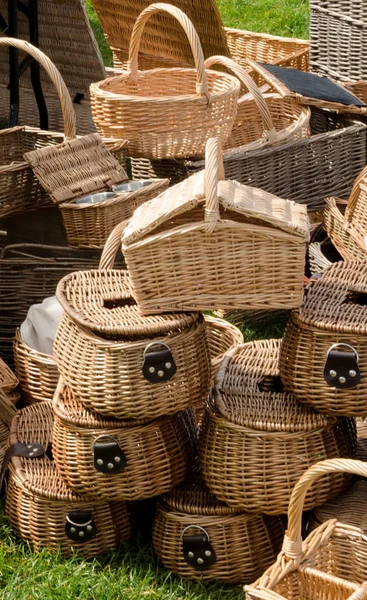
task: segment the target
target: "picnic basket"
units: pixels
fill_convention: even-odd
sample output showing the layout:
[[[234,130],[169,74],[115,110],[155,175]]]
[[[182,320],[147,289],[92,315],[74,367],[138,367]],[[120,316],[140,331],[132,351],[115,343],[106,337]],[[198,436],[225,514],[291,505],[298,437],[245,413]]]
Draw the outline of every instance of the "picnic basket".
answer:
[[[311,600],[318,598],[337,600],[365,600],[367,596],[367,584],[356,581],[353,577],[352,565],[355,557],[353,537],[349,538],[345,527],[340,529],[336,519],[328,520],[315,530],[302,543],[302,511],[304,507],[305,498],[311,485],[320,478],[326,479],[325,475],[331,476],[336,473],[342,473],[357,474],[363,477],[367,476],[367,466],[365,462],[343,459],[338,460],[327,460],[311,466],[294,488],[288,510],[288,529],[284,538],[282,550],[274,564],[251,586],[245,586],[246,597],[250,600]],[[332,535],[340,533],[340,544],[344,546],[344,557],[345,565],[349,565],[350,569],[345,580],[334,573],[332,563],[328,564],[329,542]],[[319,566],[319,561],[314,559],[316,554],[325,555],[323,563]],[[332,572],[323,570],[324,565],[331,568]]]
[[[319,278],[310,281],[302,309],[293,311],[282,342],[279,361],[280,375],[286,389],[297,397],[299,401],[313,406],[317,411],[334,415],[362,416],[367,415],[366,387],[367,383],[365,372],[367,368],[366,323],[367,266],[365,262],[351,261],[333,263]]]
[[[103,417],[84,408],[61,379],[53,400],[53,408],[55,415],[55,422],[53,436],[53,449],[55,461],[59,472],[65,483],[78,493],[113,500],[138,500],[155,496],[165,492],[182,482],[190,470],[194,459],[194,448],[196,433],[196,427],[193,409],[159,418],[149,422],[140,420],[119,420],[108,417]]]
[[[52,454],[52,440],[53,418],[51,403],[45,402],[27,407],[19,411],[12,422],[9,441],[9,446],[4,463],[8,461],[9,472],[5,508],[5,512],[11,524],[23,539],[30,542],[35,549],[45,547],[54,552],[60,549],[63,555],[69,556],[76,552],[87,558],[118,547],[121,540],[130,538],[131,529],[130,518],[127,503],[79,496],[67,487],[57,471]]]
[[[223,360],[216,378],[211,398],[206,407],[199,442],[199,457],[203,478],[208,488],[218,499],[230,506],[253,512],[269,514],[282,514],[286,511],[292,489],[299,478],[309,466],[323,458],[354,457],[356,443],[356,433],[354,419],[339,419],[317,413],[312,409],[299,404],[297,399],[284,391],[277,366],[280,340],[264,340],[241,345],[228,352]],[[345,482],[340,474],[317,482],[307,500],[307,510],[340,493]]]
[[[177,310],[212,310],[232,308],[288,308],[300,305],[302,298],[305,246],[309,233],[309,225],[306,208],[290,201],[281,199],[260,190],[242,185],[234,181],[225,181],[219,139],[212,138],[207,142],[205,170],[169,189],[157,198],[139,207],[123,232],[122,249],[130,274],[134,295],[142,312],[148,314]]]
[[[185,482],[163,496],[158,502],[157,509],[153,524],[153,546],[163,565],[170,571],[180,576],[202,581],[219,579],[231,583],[240,583],[251,582],[263,572],[275,559],[281,547],[283,532],[282,522],[278,517],[245,513],[225,505],[214,497],[205,486],[199,475],[190,475]]]
[[[356,179],[344,213],[340,210],[340,199],[334,197],[326,199],[326,207],[324,215],[325,228],[332,242],[343,258],[347,260],[358,259],[364,260],[367,255],[366,239],[367,231],[367,168],[365,167]]]
[[[192,24],[183,12],[170,4],[157,3],[149,6],[139,15],[131,35],[128,70],[119,75],[90,86],[93,116],[97,129],[103,136],[129,139],[129,155],[160,159],[204,155],[206,141],[214,134],[224,141],[230,133],[235,119],[240,84],[234,77],[225,73],[205,70],[203,54],[198,36]],[[176,18],[187,34],[194,56],[196,68],[163,68],[144,71],[138,71],[138,55],[140,40],[146,21],[155,13],[166,13]]]

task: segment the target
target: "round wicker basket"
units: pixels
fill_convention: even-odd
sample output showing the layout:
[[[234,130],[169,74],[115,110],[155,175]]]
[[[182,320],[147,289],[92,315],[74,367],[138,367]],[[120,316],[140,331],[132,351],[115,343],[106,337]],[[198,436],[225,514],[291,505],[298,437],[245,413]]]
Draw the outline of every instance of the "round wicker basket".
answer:
[[[268,340],[244,344],[229,352],[223,360],[215,382],[213,395],[206,409],[199,441],[199,457],[205,482],[209,489],[216,497],[232,507],[238,507],[247,511],[280,514],[286,512],[291,492],[299,478],[308,467],[322,458],[354,456],[356,444],[356,427],[353,419],[338,419],[317,413],[312,409],[299,404],[296,399],[284,391],[277,367],[280,340]],[[343,489],[344,479],[342,475],[337,475],[320,481],[312,489],[307,500],[306,508],[310,509],[336,495]]]
[[[178,575],[192,579],[209,580],[218,579],[232,583],[241,583],[252,582],[272,563],[280,550],[284,531],[281,520],[277,517],[244,513],[229,507],[216,499],[205,486],[200,476],[191,474],[184,483],[167,494],[158,502],[157,511],[153,525],[153,546],[165,567]],[[185,557],[184,536],[186,532],[195,536],[206,535],[215,556],[215,562],[203,570],[192,564]]]
[[[28,446],[37,443],[42,445],[45,453],[37,458],[14,456],[10,459],[5,511],[12,525],[23,539],[31,542],[32,546],[37,548],[46,547],[52,551],[60,550],[64,556],[77,552],[87,557],[95,556],[105,551],[117,548],[121,539],[127,539],[130,535],[131,527],[127,504],[123,502],[110,502],[78,496],[66,485],[59,475],[52,457],[52,449],[51,445],[53,422],[52,406],[49,402],[35,404],[19,411],[13,421],[10,436],[10,444],[22,443]],[[84,534],[80,537],[80,523],[85,523]],[[79,541],[72,540],[76,532]]]
[[[112,500],[137,500],[156,496],[169,490],[183,481],[192,466],[196,433],[196,424],[193,410],[186,411],[149,422],[139,421],[124,421],[102,417],[85,409],[66,386],[61,379],[53,401],[55,420],[53,439],[54,458],[60,474],[67,484],[78,493]]]
[[[311,280],[305,296],[303,307],[298,311],[293,311],[291,320],[286,330],[280,353],[280,374],[286,389],[302,402],[312,405],[317,411],[335,415],[362,416],[367,415],[367,345],[366,341],[367,323],[367,266],[366,262],[347,261],[335,263],[323,272],[319,279]]]
[[[131,293],[128,277],[124,271],[111,269],[80,272],[73,273],[63,278],[58,285],[56,295],[65,312],[57,331],[54,343],[54,353],[58,368],[69,388],[85,407],[104,415],[120,419],[152,419],[184,410],[192,406],[204,404],[209,390],[210,378],[210,358],[205,331],[205,320],[199,312],[168,314],[155,317],[142,317]]]

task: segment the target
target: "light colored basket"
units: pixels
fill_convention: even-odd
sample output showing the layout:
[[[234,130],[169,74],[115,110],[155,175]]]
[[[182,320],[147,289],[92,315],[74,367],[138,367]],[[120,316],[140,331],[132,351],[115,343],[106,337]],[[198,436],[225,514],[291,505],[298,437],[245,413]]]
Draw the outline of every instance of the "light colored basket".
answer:
[[[362,461],[344,460],[327,460],[312,466],[302,477],[293,490],[288,511],[288,528],[284,539],[282,551],[273,565],[252,586],[245,586],[247,600],[315,600],[316,598],[326,600],[367,600],[367,583],[356,581],[354,567],[356,563],[354,537],[350,530],[345,526],[341,528],[336,518],[328,520],[315,530],[302,543],[302,513],[306,495],[311,485],[322,476],[343,473],[357,474],[363,477],[367,477],[367,465]],[[340,536],[338,543],[344,547],[343,561],[348,570],[345,579],[337,576],[331,555],[328,563],[328,555],[330,551],[330,540],[334,536]],[[365,555],[367,548],[367,541],[360,540]],[[323,557],[322,563],[314,556]]]
[[[55,423],[53,435],[53,451],[56,464],[61,477],[77,493],[110,500],[138,500],[156,496],[169,490],[183,481],[190,470],[194,459],[194,446],[196,434],[196,425],[193,410],[167,416],[150,422],[142,421],[125,421],[102,417],[83,408],[61,379],[53,401],[53,407],[55,414]],[[99,456],[100,444],[112,448],[106,459]],[[115,460],[116,453],[120,461]],[[98,467],[100,459],[102,467]]]
[[[153,524],[153,546],[164,566],[170,571],[180,576],[202,581],[219,579],[231,583],[240,583],[251,582],[263,572],[275,559],[281,547],[283,528],[281,520],[277,517],[244,513],[229,507],[217,500],[207,489],[199,476],[190,475],[183,484],[163,496],[158,503],[157,510]],[[211,547],[210,553],[215,554],[215,562],[203,570],[188,562],[183,543],[184,534],[194,537],[186,542],[193,544],[193,550],[201,553],[205,549],[195,545],[205,536]]]
[[[242,332],[236,326],[225,320],[217,317],[205,316],[206,333],[208,341],[209,351],[211,359],[211,374],[212,380],[216,375],[221,363],[226,353],[238,345],[243,343],[244,339]]]
[[[299,311],[294,311],[285,333],[281,349],[279,362],[280,374],[286,389],[297,397],[299,401],[312,406],[319,412],[336,415],[361,416],[367,415],[367,347],[366,342],[367,320],[367,307],[365,303],[367,292],[367,266],[366,262],[350,261],[340,261],[327,268],[319,278],[310,282],[303,306]]]
[[[136,22],[131,36],[128,72],[91,85],[91,95],[93,116],[97,129],[106,137],[113,137],[129,139],[129,155],[156,159],[192,156],[204,156],[206,141],[214,134],[224,141],[230,133],[235,119],[240,85],[235,78],[224,73],[205,70],[203,54],[198,36],[192,24],[183,12],[169,4],[157,3],[150,6],[141,13]],[[140,40],[146,22],[151,16],[158,13],[166,13],[176,18],[186,32],[194,55],[196,68],[164,68],[138,72],[138,55]]]
[[[240,308],[288,308],[300,305],[302,300],[305,246],[309,233],[309,223],[305,207],[233,181],[224,181],[223,163],[218,139],[211,138],[206,146],[206,170],[169,189],[154,200],[141,206],[134,214],[123,234],[122,249],[130,274],[134,295],[142,312],[148,314],[177,310],[210,310]]]
[[[107,550],[114,550],[119,546],[120,540],[129,538],[131,533],[130,517],[127,504],[123,502],[113,502],[97,500],[88,496],[80,497],[67,487],[58,473],[50,451],[52,440],[53,417],[51,404],[47,402],[36,404],[19,411],[12,423],[9,444],[21,444],[35,447],[34,444],[40,444],[45,452],[38,457],[26,456],[13,456],[10,461],[5,511],[12,525],[23,539],[29,541],[35,549],[45,547],[54,552],[60,549],[63,555],[69,556],[76,552],[86,557],[95,556]],[[73,533],[73,522],[89,522],[83,529],[82,537],[77,535],[78,543],[69,538],[66,528],[71,520],[69,532]],[[95,528],[95,536],[88,540],[89,527]],[[76,529],[78,534],[78,527],[74,525],[74,534]]]
[[[205,483],[214,495],[229,506],[252,512],[271,514],[281,514],[286,511],[292,489],[299,478],[308,467],[322,458],[350,457],[355,455],[356,441],[355,423],[353,419],[340,419],[320,414],[298,403],[296,398],[285,392],[280,379],[277,364],[279,354],[280,340],[266,340],[241,345],[229,352],[223,360],[216,379],[212,397],[206,407],[199,442],[199,458]],[[307,509],[320,504],[341,492],[345,483],[341,475],[319,481],[307,499]]]

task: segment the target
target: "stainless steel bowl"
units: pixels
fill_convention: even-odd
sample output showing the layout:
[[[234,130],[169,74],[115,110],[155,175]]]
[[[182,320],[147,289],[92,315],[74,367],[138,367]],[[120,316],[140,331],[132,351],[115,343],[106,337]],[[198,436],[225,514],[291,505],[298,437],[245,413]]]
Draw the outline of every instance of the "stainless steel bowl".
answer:
[[[76,204],[96,204],[108,199],[110,199],[115,197],[118,195],[114,192],[101,192],[103,193],[98,193],[84,196],[75,201]]]
[[[135,191],[156,182],[156,180],[138,180],[136,181],[131,181],[115,186],[111,189],[116,192],[119,193]]]

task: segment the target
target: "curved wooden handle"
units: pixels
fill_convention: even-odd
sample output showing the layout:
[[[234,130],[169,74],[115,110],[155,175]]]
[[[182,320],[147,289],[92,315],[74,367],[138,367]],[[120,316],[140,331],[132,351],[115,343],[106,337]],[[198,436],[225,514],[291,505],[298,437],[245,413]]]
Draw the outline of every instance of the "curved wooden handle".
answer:
[[[75,113],[68,89],[59,71],[50,59],[41,51],[30,43],[26,41],[15,38],[4,37],[0,37],[0,46],[12,46],[29,54],[45,69],[56,89],[61,105],[64,122],[64,129],[65,139],[75,139],[76,135],[76,120]]]
[[[247,71],[232,59],[222,56],[213,56],[205,59],[205,68],[209,69],[213,64],[219,64],[225,67],[233,73],[247,88],[251,94],[260,113],[263,125],[264,132],[265,132],[270,143],[275,142],[277,135],[268,106],[265,99],[260,90]],[[244,98],[240,98],[237,105],[240,105]]]
[[[350,221],[353,215],[356,205],[358,199],[360,194],[360,186],[361,182],[365,179],[367,184],[367,167],[365,167],[361,173],[357,177],[354,182],[353,186],[347,206],[345,214],[346,220]]]
[[[221,144],[218,138],[211,138],[206,142],[205,165],[205,172],[204,187],[206,200],[205,207],[205,222],[207,225],[207,230],[211,232],[214,230],[216,224],[220,219],[218,189],[218,181],[225,178]]]
[[[198,94],[204,95],[209,99],[209,93],[206,76],[204,62],[204,57],[199,37],[190,19],[179,9],[169,4],[163,3],[156,3],[149,6],[141,12],[134,25],[131,37],[129,51],[129,58],[127,68],[130,72],[133,78],[136,79],[138,70],[138,56],[141,38],[146,23],[151,16],[157,13],[162,12],[168,13],[178,21],[184,30],[188,38],[193,54],[195,65],[197,72],[197,79],[196,90]]]
[[[101,255],[99,266],[99,270],[106,269],[113,269],[117,253],[121,245],[121,240],[123,232],[127,225],[130,220],[125,220],[118,224],[113,230],[110,234],[106,242]]]

